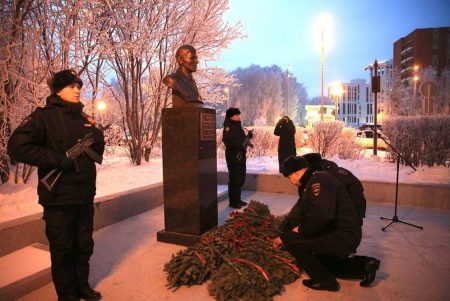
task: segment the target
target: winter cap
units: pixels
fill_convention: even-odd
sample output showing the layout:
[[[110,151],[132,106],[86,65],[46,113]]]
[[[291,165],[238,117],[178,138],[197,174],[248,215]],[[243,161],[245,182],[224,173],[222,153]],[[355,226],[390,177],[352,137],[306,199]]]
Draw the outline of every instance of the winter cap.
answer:
[[[321,164],[323,159],[319,153],[308,153],[303,155],[303,158],[307,160],[308,164],[311,165]]]
[[[232,117],[235,115],[240,115],[241,113],[239,109],[237,108],[232,107],[230,108],[226,111],[226,118],[230,119]]]
[[[81,79],[78,75],[76,71],[72,69],[66,69],[56,73],[50,78],[46,81],[53,95],[54,94],[55,94],[67,86],[68,86],[74,83],[79,83],[81,88],[83,85],[83,83]]]
[[[309,165],[307,160],[301,156],[293,157],[295,156],[289,156],[289,157],[285,159],[282,163],[281,170],[282,174],[286,177],[304,168],[307,168]]]

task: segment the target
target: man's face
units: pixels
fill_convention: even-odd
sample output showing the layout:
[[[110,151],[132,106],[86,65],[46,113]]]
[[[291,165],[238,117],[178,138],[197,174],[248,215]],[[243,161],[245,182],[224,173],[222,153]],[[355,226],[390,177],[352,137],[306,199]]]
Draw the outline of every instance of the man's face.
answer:
[[[75,103],[79,102],[80,100],[80,92],[81,88],[79,83],[74,83],[65,87],[56,94],[61,97],[64,101]]]
[[[241,115],[239,114],[235,115],[233,115],[230,119],[234,121],[240,121],[241,119]]]
[[[198,60],[197,56],[195,51],[187,50],[183,51],[182,51],[180,55],[179,60],[180,65],[186,68],[187,70],[191,72],[195,72],[197,68]]]
[[[288,176],[289,179],[291,183],[292,184],[296,186],[300,186],[300,181],[307,169],[308,168],[304,168],[300,170],[289,175]]]

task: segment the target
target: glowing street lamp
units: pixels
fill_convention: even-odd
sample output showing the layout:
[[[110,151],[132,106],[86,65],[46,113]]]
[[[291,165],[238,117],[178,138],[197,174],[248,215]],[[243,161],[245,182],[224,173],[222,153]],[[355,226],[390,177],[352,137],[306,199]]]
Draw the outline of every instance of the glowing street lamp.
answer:
[[[100,124],[103,124],[103,113],[106,109],[107,105],[105,104],[107,103],[102,100],[97,103],[97,109],[100,113]]]
[[[334,99],[335,103],[335,120],[338,120],[338,104],[339,98],[343,95],[344,91],[341,83],[339,82],[335,82],[331,84],[331,94]]]
[[[318,32],[313,36],[317,37],[315,38],[320,37],[319,43],[320,47],[321,55],[321,121],[323,121],[324,101],[324,66],[325,60],[324,55],[325,49],[329,49],[331,44],[331,31],[333,26],[333,22],[332,17],[328,14],[321,14],[315,19],[314,27]]]
[[[418,77],[417,73],[419,69],[419,67],[420,66],[416,65],[413,67],[414,73],[413,80],[414,84],[413,89],[413,106],[416,107],[416,97],[417,91],[416,93],[417,87],[417,83],[419,80],[419,75]]]

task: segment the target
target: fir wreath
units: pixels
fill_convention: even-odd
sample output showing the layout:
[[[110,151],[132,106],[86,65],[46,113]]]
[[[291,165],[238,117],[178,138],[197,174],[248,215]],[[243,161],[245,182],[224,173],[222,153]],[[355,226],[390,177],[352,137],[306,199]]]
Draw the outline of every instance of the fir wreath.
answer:
[[[278,229],[279,221],[270,212],[267,205],[252,200],[243,212],[232,212],[229,219],[220,227],[203,235],[201,241],[194,246],[178,252],[169,262],[165,264],[164,270],[167,274],[167,287],[176,289],[182,285],[189,285],[202,284],[211,277],[211,281],[208,286],[209,293],[218,300],[272,300],[272,297],[283,292],[285,284],[291,283],[297,279],[301,272],[295,264],[295,259],[286,251],[282,249],[272,249],[272,240],[280,234]]]

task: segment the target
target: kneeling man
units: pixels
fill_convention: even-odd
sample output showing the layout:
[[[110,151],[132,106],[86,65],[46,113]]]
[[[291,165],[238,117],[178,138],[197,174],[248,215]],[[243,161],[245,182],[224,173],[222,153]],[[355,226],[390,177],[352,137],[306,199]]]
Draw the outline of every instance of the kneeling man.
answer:
[[[302,282],[307,287],[318,290],[338,291],[340,287],[335,277],[350,279],[362,279],[360,286],[369,286],[374,280],[380,261],[371,257],[360,256],[348,257],[359,245],[362,234],[360,218],[344,185],[337,180],[333,175],[322,171],[313,171],[308,167],[308,163],[304,157],[288,157],[282,164],[282,173],[289,178],[290,182],[299,187],[299,200],[289,214],[289,219],[297,222],[289,230],[285,230],[273,243],[274,249],[284,245],[287,249],[296,259],[297,263],[311,278]]]

